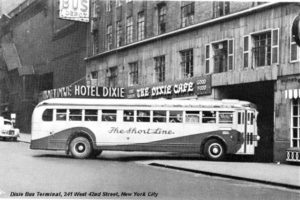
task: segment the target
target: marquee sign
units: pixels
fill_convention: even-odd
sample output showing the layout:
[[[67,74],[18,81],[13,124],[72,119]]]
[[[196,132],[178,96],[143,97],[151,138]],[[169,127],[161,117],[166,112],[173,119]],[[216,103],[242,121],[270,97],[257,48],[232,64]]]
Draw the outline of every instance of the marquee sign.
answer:
[[[64,19],[75,21],[88,22],[89,22],[90,4],[90,0],[60,0],[59,3],[59,18]]]

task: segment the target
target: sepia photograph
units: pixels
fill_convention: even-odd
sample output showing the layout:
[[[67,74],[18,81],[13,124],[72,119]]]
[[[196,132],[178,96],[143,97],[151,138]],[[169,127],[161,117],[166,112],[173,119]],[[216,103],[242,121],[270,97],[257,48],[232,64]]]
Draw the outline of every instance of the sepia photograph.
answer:
[[[224,1],[216,0],[0,0],[0,200],[21,199],[49,199],[180,200],[300,200],[300,0],[281,1],[241,0]]]

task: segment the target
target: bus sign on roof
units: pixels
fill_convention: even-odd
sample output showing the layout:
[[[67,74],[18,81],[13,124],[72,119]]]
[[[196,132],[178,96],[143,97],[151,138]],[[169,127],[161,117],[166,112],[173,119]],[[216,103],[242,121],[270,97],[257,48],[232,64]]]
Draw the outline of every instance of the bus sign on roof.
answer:
[[[90,3],[89,1],[91,0],[60,0],[59,3],[59,18],[64,19],[75,21],[88,22],[89,22]]]

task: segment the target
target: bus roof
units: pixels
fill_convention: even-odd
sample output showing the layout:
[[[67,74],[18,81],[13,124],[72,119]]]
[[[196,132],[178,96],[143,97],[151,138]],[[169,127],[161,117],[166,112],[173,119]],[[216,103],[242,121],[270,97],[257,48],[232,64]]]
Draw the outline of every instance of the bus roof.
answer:
[[[255,105],[247,101],[243,101],[232,99],[214,100],[216,99],[193,99],[189,100],[171,99],[102,99],[80,98],[54,98],[46,100],[39,103],[37,107],[44,105],[72,105],[77,106],[75,105],[98,106],[115,106],[150,107],[164,106],[169,107],[217,107],[238,108],[247,107],[256,108]]]

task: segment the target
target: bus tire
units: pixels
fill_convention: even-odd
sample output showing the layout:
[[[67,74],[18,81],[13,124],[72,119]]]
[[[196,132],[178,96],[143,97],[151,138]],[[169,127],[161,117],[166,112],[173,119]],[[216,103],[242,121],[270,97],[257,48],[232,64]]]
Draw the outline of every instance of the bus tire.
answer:
[[[204,154],[207,159],[215,161],[222,160],[224,159],[225,155],[225,148],[223,144],[219,140],[215,139],[210,139],[205,143],[204,148]]]
[[[102,150],[92,150],[94,151],[90,154],[90,158],[95,158],[101,154],[102,152]]]
[[[91,155],[92,151],[92,147],[90,142],[86,137],[78,136],[80,137],[75,137],[70,143],[69,147],[71,154],[74,158],[83,159],[87,158]]]

